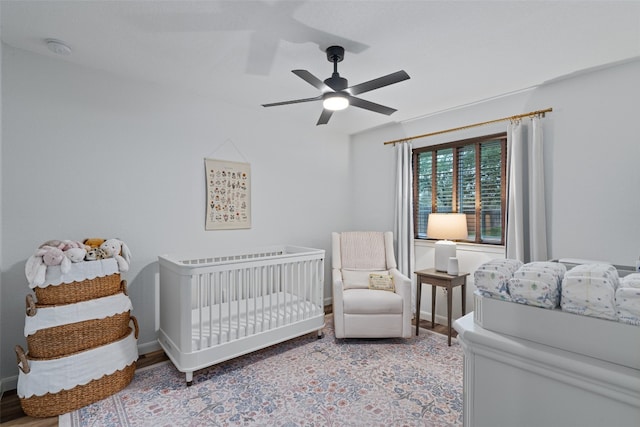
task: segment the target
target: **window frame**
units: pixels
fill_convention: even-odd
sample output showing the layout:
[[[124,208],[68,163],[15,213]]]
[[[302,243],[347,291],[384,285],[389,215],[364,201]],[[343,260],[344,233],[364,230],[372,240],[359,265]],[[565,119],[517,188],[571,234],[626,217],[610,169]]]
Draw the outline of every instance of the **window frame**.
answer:
[[[505,244],[505,237],[507,186],[507,132],[502,132],[493,134],[487,135],[412,149],[413,183],[413,223],[418,225],[419,205],[418,201],[419,193],[419,155],[426,152],[432,152],[431,205],[431,212],[437,212],[437,182],[436,178],[437,172],[437,154],[438,150],[453,149],[452,180],[452,212],[456,214],[459,210],[458,187],[458,151],[461,147],[474,146],[475,166],[475,199],[474,216],[476,233],[473,240],[465,239],[459,241],[464,242],[496,246]],[[501,213],[501,232],[500,241],[494,240],[483,240],[481,230],[481,190],[480,181],[481,153],[481,144],[496,140],[500,141],[501,151],[500,155],[501,167],[500,177],[501,181],[500,197]],[[430,241],[437,240],[420,236],[417,227],[414,231],[414,239],[422,241]]]

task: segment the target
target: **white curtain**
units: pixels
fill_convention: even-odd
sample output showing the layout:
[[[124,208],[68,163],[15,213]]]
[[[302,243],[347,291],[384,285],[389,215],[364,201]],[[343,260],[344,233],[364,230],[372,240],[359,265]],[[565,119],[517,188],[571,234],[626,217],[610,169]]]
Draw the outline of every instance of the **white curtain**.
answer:
[[[546,261],[548,257],[547,244],[546,212],[545,195],[544,171],[543,148],[543,133],[540,118],[534,117],[531,122],[532,128],[532,133],[531,142],[529,146],[529,190],[530,254],[530,261]]]
[[[509,123],[507,131],[507,147],[508,159],[507,163],[508,183],[506,229],[506,254],[507,258],[517,259],[524,262],[539,261],[547,260],[546,217],[545,199],[542,126],[538,117],[533,117],[531,121],[531,133],[525,132],[525,128],[520,120]]]
[[[411,141],[396,144],[395,148],[396,152],[396,206],[394,222],[394,234],[397,240],[397,247],[396,254],[399,271],[404,274],[412,280],[412,309],[415,310],[416,302],[416,287],[414,282],[413,273],[414,248],[413,241],[414,232],[413,221],[412,148]]]
[[[520,120],[509,123],[507,130],[507,151],[508,155],[507,164],[507,177],[508,187],[506,221],[506,257],[512,259],[524,261],[525,257],[524,250],[524,186],[523,182],[524,176],[523,142],[522,133],[522,125]]]

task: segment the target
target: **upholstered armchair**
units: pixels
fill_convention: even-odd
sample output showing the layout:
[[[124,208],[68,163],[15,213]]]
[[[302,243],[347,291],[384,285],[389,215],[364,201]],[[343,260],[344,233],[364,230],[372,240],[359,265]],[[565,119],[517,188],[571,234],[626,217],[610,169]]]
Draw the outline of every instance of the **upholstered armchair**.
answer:
[[[398,271],[393,246],[393,234],[389,232],[347,232],[339,233],[333,232],[332,237],[332,270],[333,312],[336,338],[378,338],[401,337],[407,338],[411,336],[411,280]],[[380,290],[390,283],[389,276],[393,278],[392,287],[388,290]],[[375,282],[380,278],[383,283]]]

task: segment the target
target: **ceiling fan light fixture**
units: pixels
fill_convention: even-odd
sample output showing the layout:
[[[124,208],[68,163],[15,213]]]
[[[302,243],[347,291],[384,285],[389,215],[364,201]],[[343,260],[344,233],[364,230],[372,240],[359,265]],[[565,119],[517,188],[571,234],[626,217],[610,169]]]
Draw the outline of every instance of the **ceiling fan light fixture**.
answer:
[[[338,93],[327,93],[323,98],[323,107],[328,110],[337,111],[346,109],[349,105],[349,101],[345,95]]]

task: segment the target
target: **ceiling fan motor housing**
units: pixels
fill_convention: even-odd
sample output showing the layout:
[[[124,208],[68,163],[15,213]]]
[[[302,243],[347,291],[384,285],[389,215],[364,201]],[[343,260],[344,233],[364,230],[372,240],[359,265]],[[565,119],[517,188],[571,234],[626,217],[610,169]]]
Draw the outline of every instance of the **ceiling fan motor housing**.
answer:
[[[339,46],[331,46],[326,49],[327,58],[329,62],[340,62],[344,59],[344,55],[345,51],[343,47]]]
[[[345,90],[348,86],[348,80],[342,77],[340,77],[338,73],[333,73],[331,77],[325,80],[324,81],[325,84],[335,91],[341,91]]]

